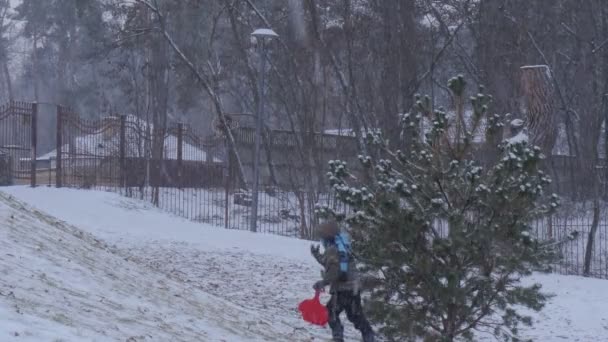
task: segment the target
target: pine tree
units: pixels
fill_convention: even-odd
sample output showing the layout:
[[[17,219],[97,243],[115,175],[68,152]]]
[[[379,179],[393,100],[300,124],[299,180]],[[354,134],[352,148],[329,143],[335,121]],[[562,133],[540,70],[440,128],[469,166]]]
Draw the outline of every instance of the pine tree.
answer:
[[[105,74],[107,61],[103,58],[108,54],[104,49],[109,43],[110,38],[108,29],[103,19],[103,6],[100,2],[69,0],[64,1],[52,0],[44,1],[24,0],[15,7],[15,19],[23,23],[21,36],[31,44],[31,53],[25,65],[25,73],[23,81],[28,89],[33,85],[34,91],[33,97],[36,101],[49,102],[70,106],[82,113],[90,113],[100,108],[101,89],[106,88],[99,80]]]
[[[537,218],[548,213],[559,204],[556,195],[547,196],[544,190],[551,180],[538,168],[543,156],[537,147],[529,146],[524,133],[504,141],[495,149],[499,157],[494,164],[484,165],[475,152],[473,137],[485,126],[487,136],[501,131],[502,121],[487,110],[492,98],[481,91],[470,99],[473,116],[464,118],[465,80],[460,76],[448,81],[457,107],[452,118],[443,110],[433,111],[430,99],[417,97],[414,110],[400,119],[403,137],[409,137],[403,150],[392,151],[382,136],[368,134],[368,142],[376,152],[376,156],[358,156],[368,173],[366,181],[358,183],[343,161],[330,161],[329,180],[339,198],[353,209],[353,215],[339,215],[328,208],[319,208],[319,215],[335,215],[338,219],[346,221],[353,238],[353,249],[362,270],[377,276],[379,285],[372,292],[367,304],[372,319],[381,326],[381,332],[391,341],[402,341],[422,337],[429,341],[452,341],[457,337],[472,341],[474,330],[489,331],[504,340],[517,340],[519,323],[530,325],[531,319],[517,312],[517,307],[541,310],[547,298],[538,285],[524,286],[519,280],[537,270],[544,270],[555,255],[551,243],[538,241],[534,236],[531,224]],[[431,123],[425,133],[421,127],[424,120]]]

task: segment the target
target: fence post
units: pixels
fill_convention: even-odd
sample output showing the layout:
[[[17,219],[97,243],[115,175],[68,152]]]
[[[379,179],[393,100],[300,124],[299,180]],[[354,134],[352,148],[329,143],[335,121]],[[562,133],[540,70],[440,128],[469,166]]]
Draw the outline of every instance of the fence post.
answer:
[[[31,123],[31,135],[30,158],[30,167],[31,187],[36,187],[36,168],[37,146],[37,126],[38,106],[37,102],[32,104]]]
[[[178,123],[177,146],[177,155],[178,187],[182,189],[182,184],[184,183],[182,179],[182,172],[183,150],[183,137],[184,127],[183,123]]]
[[[232,151],[229,144],[226,144],[226,152],[227,150],[225,161],[225,207],[224,214],[225,228],[228,229],[229,227],[229,214],[230,196],[230,192],[232,175],[232,171],[231,167],[232,165],[231,161],[232,155]]]
[[[63,132],[63,119],[61,106],[57,105],[56,120],[57,120],[56,127],[56,167],[55,180],[57,189],[63,186],[62,158]]]
[[[120,180],[120,186],[126,190],[126,132],[126,115],[121,115],[120,118],[120,147],[119,145],[120,151],[120,167],[121,171]]]

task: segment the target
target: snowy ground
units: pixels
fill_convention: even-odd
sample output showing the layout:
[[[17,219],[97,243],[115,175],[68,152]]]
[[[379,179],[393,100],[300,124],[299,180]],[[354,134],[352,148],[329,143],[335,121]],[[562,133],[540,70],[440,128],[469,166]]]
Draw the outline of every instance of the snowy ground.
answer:
[[[242,194],[226,193],[225,189],[185,188],[160,188],[159,195],[159,207],[165,211],[195,221],[240,230],[248,230],[250,226],[251,207],[234,200]],[[278,191],[273,193],[259,192],[259,214],[258,232],[275,234],[292,237],[301,237],[300,217],[303,210],[307,222],[309,223],[315,209],[306,199],[302,210],[301,204],[294,192]],[[98,189],[122,194],[132,198],[145,200],[150,203],[152,202],[152,188],[145,188],[141,193],[139,188],[129,188],[104,187]],[[328,194],[322,194],[313,203],[317,202],[329,206],[338,211],[346,210],[344,204],[338,202],[335,197]],[[251,200],[249,192],[247,200]]]
[[[264,335],[266,340],[287,341],[307,341],[322,340],[329,335],[328,330],[309,326],[299,318],[296,308],[299,301],[312,296],[311,284],[319,278],[319,268],[309,256],[309,243],[284,237],[229,230],[193,222],[167,214],[143,202],[128,199],[112,193],[91,191],[45,188],[12,187],[0,189],[5,192],[73,225],[88,231],[108,243],[109,247],[131,262],[149,267],[187,288],[222,298],[243,308],[245,312],[255,313],[256,318],[248,321],[242,329],[246,331],[255,330],[256,325],[272,325]],[[240,341],[229,337],[225,341]],[[152,341],[164,341],[160,337]],[[233,319],[244,319],[237,316]],[[189,341],[199,341],[195,338]]]
[[[551,239],[555,241],[561,241],[560,246],[560,251],[562,258],[553,268],[557,273],[566,274],[583,275],[583,271],[589,233],[591,229],[593,220],[592,214],[581,212],[566,211],[560,213],[551,218],[551,224],[547,218],[537,221],[533,226],[533,230],[541,240],[546,239]],[[606,220],[606,215],[602,214],[599,221],[593,244],[591,259],[591,273],[594,277],[608,279],[608,220]]]
[[[146,266],[161,262],[159,255],[139,255],[140,259],[130,258],[128,252],[139,253],[138,249],[120,249],[106,244],[92,235],[29,207],[0,191],[1,252],[0,259],[0,341],[8,341],[10,336],[16,341],[223,341],[310,341],[310,334],[283,323],[282,318],[264,314],[239,306],[237,301],[228,301],[201,290],[202,283],[187,282],[150,269]],[[102,226],[107,227],[106,234],[101,231],[96,232],[126,247],[147,235],[145,229],[129,234],[124,231],[126,226],[107,224],[116,219],[123,218],[128,215],[92,220],[100,225],[86,224],[92,231]],[[117,206],[116,214],[122,211],[133,217],[145,217],[121,201],[108,203],[100,200],[98,208]],[[165,262],[180,267],[180,258],[171,260],[173,252],[161,256]],[[45,202],[69,206],[65,198],[47,197]],[[216,272],[203,275],[206,279],[221,278],[223,273]],[[148,243],[151,248],[164,242],[151,240],[141,245]],[[230,242],[230,236],[219,236],[215,241],[221,244],[222,237]],[[117,236],[121,230],[126,238],[111,239]],[[166,248],[183,249],[177,243]],[[264,247],[260,245],[256,252],[262,252]],[[78,206],[72,206],[77,216]],[[150,233],[150,239],[160,238]],[[214,241],[208,241],[207,246],[212,246]],[[249,291],[250,296],[257,291]]]
[[[246,230],[250,229],[250,206],[235,204],[235,194],[226,195],[225,190],[219,189],[185,188],[160,188],[159,207],[165,211],[194,221],[232,229]],[[589,211],[581,208],[569,209],[553,218],[552,233],[549,235],[549,225],[546,219],[536,223],[534,229],[541,239],[554,238],[561,241],[575,232],[579,233],[574,240],[564,242],[559,246],[564,259],[554,267],[558,273],[582,275],[588,234],[592,224],[592,216]],[[269,233],[292,237],[300,237],[300,203],[293,192],[278,192],[272,195],[261,192],[260,199],[258,232]],[[592,252],[591,275],[602,278],[608,278],[608,220],[600,219]],[[334,197],[326,194],[317,200],[322,203],[330,206],[339,212],[348,211]],[[314,209],[305,204],[306,223],[310,223]],[[146,189],[143,198],[151,203],[151,189]],[[130,197],[140,198],[139,190],[133,187]],[[109,188],[108,190],[124,194],[124,189]],[[600,218],[606,218],[603,213]],[[228,222],[224,219],[228,215]],[[447,228],[443,224],[441,229]]]
[[[45,188],[10,187],[0,189],[0,222],[9,222],[7,229],[0,225],[0,271],[4,273],[0,285],[0,340],[12,335],[15,341],[52,341],[54,337],[68,341],[123,341],[132,336],[142,336],[129,341],[236,341],[309,341],[326,340],[330,335],[327,329],[312,327],[301,321],[296,310],[297,302],[312,295],[311,284],[319,277],[319,268],[309,255],[309,242],[284,237],[224,229],[193,222],[167,214],[147,204],[106,192]],[[589,341],[608,340],[608,300],[607,281],[554,275],[539,275],[529,280],[542,283],[547,292],[558,294],[541,314],[534,314],[535,328],[524,330],[524,336],[540,341]],[[42,213],[22,208],[18,201],[7,199],[7,193],[46,213],[67,222],[57,221]],[[350,325],[346,324],[348,341],[360,341]],[[480,341],[494,340],[480,336]]]

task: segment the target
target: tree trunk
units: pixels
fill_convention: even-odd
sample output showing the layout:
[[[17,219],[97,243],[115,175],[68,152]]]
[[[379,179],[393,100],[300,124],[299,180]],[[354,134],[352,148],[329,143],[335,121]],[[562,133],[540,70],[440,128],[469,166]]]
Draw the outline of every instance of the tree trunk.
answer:
[[[9,102],[10,100],[11,102],[14,98],[13,92],[11,79],[8,67],[8,62],[4,60],[3,67],[3,72],[5,80],[7,93]]]
[[[306,212],[306,208],[305,193],[302,191],[297,191],[297,190],[293,192],[297,195],[296,196],[298,201],[300,212],[300,238],[305,239],[306,239],[308,230],[307,227]]]
[[[510,113],[517,113],[518,107],[516,102],[517,86],[517,74],[514,65],[522,65],[525,59],[523,55],[526,50],[522,45],[522,40],[519,36],[521,32],[504,13],[505,1],[481,0],[478,5],[478,19],[475,25],[471,25],[473,35],[476,45],[474,53],[480,75],[481,83],[493,94],[493,101],[492,108],[493,112],[501,114]],[[523,10],[510,8],[512,16],[520,16]]]
[[[524,103],[526,110],[526,116],[525,120],[530,139],[530,143],[540,147],[544,155],[550,158],[557,136],[557,122],[554,105],[554,90],[549,67],[544,64],[539,66],[527,66],[521,67],[521,83]]]
[[[260,100],[258,90],[258,83],[255,68],[250,64],[247,49],[248,43],[238,25],[239,23],[239,14],[235,5],[229,5],[227,9],[232,34],[234,38],[233,42],[240,57],[245,63],[245,67],[246,67],[244,75],[247,81],[246,84],[249,88],[251,92],[251,97],[253,100],[253,107],[256,111]],[[271,154],[272,148],[270,144],[271,134],[271,130],[267,129],[264,126],[262,136],[262,146],[264,149],[266,155],[266,159],[272,184],[276,186],[277,182],[276,174]],[[229,4],[229,1],[225,1],[227,5]],[[245,181],[243,174],[243,181]]]
[[[273,186],[277,186],[278,184],[275,171],[274,164],[272,160],[272,150],[275,146],[271,145],[273,137],[272,134],[272,130],[265,127],[262,134],[262,144],[266,155],[266,159],[269,171],[270,181]]]
[[[167,43],[163,37],[155,34],[151,36],[150,45],[150,59],[151,63],[150,80],[150,91],[153,130],[152,141],[152,158],[154,162],[154,173],[155,183],[153,187],[152,203],[157,206],[160,204],[160,186],[163,180],[164,168],[163,157],[167,117],[169,79],[168,81],[169,60]]]
[[[384,40],[381,44],[384,51],[381,62],[381,77],[379,81],[379,87],[381,96],[381,106],[375,110],[380,114],[380,123],[382,130],[385,136],[395,148],[402,147],[400,126],[395,124],[398,120],[399,113],[405,112],[410,109],[413,101],[407,94],[413,93],[416,89],[408,89],[417,78],[417,70],[418,60],[415,52],[418,39],[416,20],[416,1],[410,0],[384,0],[379,3],[383,24]]]
[[[590,276],[591,274],[592,257],[595,238],[599,223],[599,218],[600,210],[599,205],[599,201],[596,197],[595,201],[594,199],[593,217],[592,225],[588,236],[585,252],[584,266],[583,275],[586,276]]]
[[[602,108],[603,106],[604,126],[604,147],[603,164],[605,171],[603,176],[605,178],[603,179],[604,183],[602,191],[602,196],[604,199],[608,198],[608,139],[608,94],[605,94],[603,98],[603,103]]]

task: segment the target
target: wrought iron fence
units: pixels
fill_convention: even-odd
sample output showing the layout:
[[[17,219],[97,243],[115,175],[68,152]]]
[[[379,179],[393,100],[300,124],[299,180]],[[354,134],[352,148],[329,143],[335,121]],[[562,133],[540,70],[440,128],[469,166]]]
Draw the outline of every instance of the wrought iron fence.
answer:
[[[578,213],[558,214],[535,222],[535,231],[538,238],[542,241],[551,241],[557,248],[559,261],[552,266],[553,271],[561,274],[576,275],[582,275],[600,278],[608,279],[608,215],[602,213],[597,218],[596,229],[593,234],[594,219],[592,213],[583,211]],[[586,257],[588,257],[589,269],[585,270]],[[591,251],[587,254],[589,247]]]
[[[95,120],[84,120],[67,108],[59,107],[57,113],[57,148],[37,160],[49,160],[55,173],[55,185],[60,186],[111,191],[150,202],[162,209],[192,220],[209,223],[231,229],[248,229],[250,225],[251,194],[241,187],[222,139],[203,139],[201,134],[188,125],[174,123],[163,129],[134,116],[116,116]],[[260,196],[259,232],[306,238],[315,236],[312,227],[316,219],[314,212],[316,202],[322,202],[337,208],[342,205],[329,195],[316,192],[291,191],[272,186],[265,186]]]
[[[4,105],[0,106],[0,153],[5,155],[6,165],[10,170],[6,173],[6,177],[11,179],[11,182],[17,184],[23,184],[27,182],[35,186],[36,176],[36,172],[35,163],[32,162],[32,158],[36,153],[36,104],[22,102],[12,101]]]
[[[231,229],[249,229],[251,194],[243,188],[222,138],[204,139],[202,134],[186,124],[171,124],[163,127],[134,116],[113,116],[97,120],[85,120],[68,108],[58,106],[56,112],[56,147],[48,153],[37,154],[37,125],[38,105],[30,103],[12,102],[0,107],[0,153],[6,162],[0,164],[14,179],[16,184],[49,185],[110,191],[149,202],[164,210],[185,218]],[[587,211],[564,213],[536,222],[536,234],[543,241],[556,241],[562,258],[553,268],[559,273],[583,275],[586,252],[591,247],[589,276],[608,278],[608,214],[603,212],[597,221],[597,229],[592,243],[588,243],[589,234],[594,223],[593,216]],[[316,203],[327,205],[338,211],[348,212],[349,208],[339,201],[330,193],[317,189],[313,192],[297,183],[270,182],[261,188],[258,231],[307,239],[313,238],[317,218],[314,212]],[[284,148],[284,156],[275,158],[274,162],[284,162],[288,171],[279,168],[277,172],[289,172],[295,166],[287,166],[296,154],[294,137],[285,132],[279,132],[279,137],[267,136],[269,146]],[[314,137],[326,159],[346,153],[344,138]],[[248,131],[244,129],[236,134],[246,154]],[[299,173],[295,176],[307,181],[306,174]],[[331,148],[342,148],[338,151]]]

